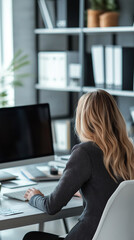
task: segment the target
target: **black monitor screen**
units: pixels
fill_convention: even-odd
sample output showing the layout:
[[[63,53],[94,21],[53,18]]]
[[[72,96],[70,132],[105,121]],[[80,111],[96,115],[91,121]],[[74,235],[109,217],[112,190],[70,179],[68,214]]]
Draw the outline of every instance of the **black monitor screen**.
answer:
[[[38,105],[23,106],[19,107],[3,108],[0,109],[0,163],[15,161],[32,158],[54,155],[53,146],[51,128],[51,124],[50,113],[48,104],[36,104]]]

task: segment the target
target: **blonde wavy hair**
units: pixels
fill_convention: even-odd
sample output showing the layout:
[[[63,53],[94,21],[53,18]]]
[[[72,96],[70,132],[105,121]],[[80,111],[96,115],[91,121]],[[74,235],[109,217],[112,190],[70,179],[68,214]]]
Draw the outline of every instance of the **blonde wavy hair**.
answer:
[[[126,125],[122,115],[121,114],[113,97],[107,92],[103,90],[98,90],[93,92],[84,94],[80,99],[76,111],[76,117],[75,126],[76,132],[82,142],[88,141],[92,141],[96,143],[100,148],[103,152],[104,158],[104,164],[111,177],[115,180],[121,177],[125,180],[134,179],[134,148],[132,143],[127,134]]]

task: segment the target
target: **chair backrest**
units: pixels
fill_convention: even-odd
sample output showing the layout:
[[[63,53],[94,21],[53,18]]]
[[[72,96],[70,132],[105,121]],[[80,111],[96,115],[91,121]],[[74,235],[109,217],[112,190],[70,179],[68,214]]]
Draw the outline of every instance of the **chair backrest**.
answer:
[[[103,212],[102,216],[95,234],[92,240],[134,240],[134,180],[126,180],[128,181],[123,181],[112,195],[108,201]]]

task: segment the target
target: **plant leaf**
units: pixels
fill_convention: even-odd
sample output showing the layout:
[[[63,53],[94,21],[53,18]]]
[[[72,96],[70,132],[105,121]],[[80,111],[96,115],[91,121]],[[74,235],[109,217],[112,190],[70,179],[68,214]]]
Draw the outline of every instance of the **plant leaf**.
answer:
[[[15,81],[11,82],[11,85],[15,87],[19,87],[23,86],[23,83],[22,82],[18,80],[13,80]]]
[[[2,104],[0,105],[4,107],[5,106],[7,106],[8,102],[7,100],[4,100],[0,102]]]
[[[13,66],[12,71],[15,71],[19,69],[24,66],[28,65],[30,62],[29,61],[25,61],[25,62],[19,64],[15,66],[16,65]]]
[[[3,91],[1,92],[0,93],[0,97],[2,97],[2,98],[7,96],[7,91]]]

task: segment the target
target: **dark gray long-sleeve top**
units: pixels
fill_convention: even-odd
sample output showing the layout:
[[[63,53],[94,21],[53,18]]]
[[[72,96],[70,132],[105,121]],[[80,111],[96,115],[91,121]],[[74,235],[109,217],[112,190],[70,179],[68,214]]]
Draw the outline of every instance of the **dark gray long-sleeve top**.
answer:
[[[35,195],[30,199],[29,204],[49,214],[54,214],[61,210],[62,207],[65,206],[76,192],[81,189],[82,196],[84,201],[84,210],[77,225],[71,230],[66,239],[71,240],[88,240],[92,239],[97,227],[103,211],[107,201],[112,194],[116,189],[121,181],[121,180],[117,183],[111,178],[104,166],[103,161],[103,154],[101,150],[95,143],[91,142],[86,142],[77,145],[72,149],[72,153],[64,171],[63,175],[53,193],[49,195],[44,197],[40,195]]]

